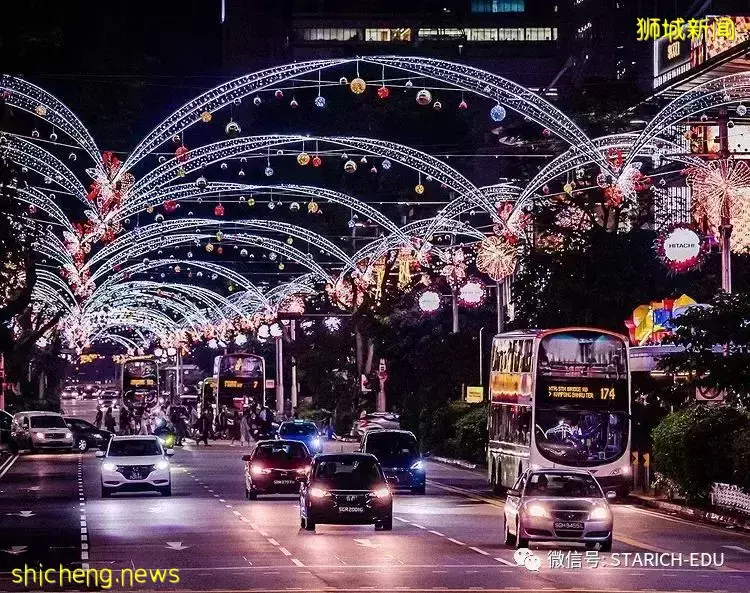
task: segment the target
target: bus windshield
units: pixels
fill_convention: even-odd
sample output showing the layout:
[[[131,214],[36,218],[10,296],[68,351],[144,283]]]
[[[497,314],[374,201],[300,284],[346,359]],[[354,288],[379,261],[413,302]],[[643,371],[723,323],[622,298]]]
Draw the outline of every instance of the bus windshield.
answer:
[[[236,407],[253,400],[261,404],[264,400],[265,383],[264,362],[261,356],[250,354],[230,354],[217,357],[214,364],[214,378],[216,382],[217,403],[221,406]]]
[[[621,457],[626,449],[629,432],[629,407],[627,355],[625,342],[618,337],[591,331],[571,331],[543,337],[539,345],[535,405],[535,439],[538,451],[549,461],[571,466],[589,467],[609,463]]]
[[[130,408],[153,407],[157,402],[159,385],[158,374],[158,364],[153,360],[130,360],[123,363],[122,370],[122,398],[125,405]]]

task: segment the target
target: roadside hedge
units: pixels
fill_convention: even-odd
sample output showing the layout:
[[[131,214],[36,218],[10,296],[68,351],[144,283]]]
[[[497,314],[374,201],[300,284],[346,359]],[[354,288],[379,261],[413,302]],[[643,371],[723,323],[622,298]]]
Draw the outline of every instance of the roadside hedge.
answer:
[[[706,503],[713,483],[719,482],[750,486],[750,450],[750,416],[734,407],[695,404],[688,407],[668,414],[652,432],[655,469],[678,485],[689,503]]]

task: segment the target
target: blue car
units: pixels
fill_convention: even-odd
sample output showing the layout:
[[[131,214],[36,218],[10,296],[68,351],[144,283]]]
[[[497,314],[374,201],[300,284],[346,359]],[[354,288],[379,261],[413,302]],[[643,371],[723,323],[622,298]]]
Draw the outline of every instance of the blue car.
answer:
[[[412,432],[401,430],[385,430],[370,430],[364,435],[361,445],[361,452],[372,454],[377,458],[392,488],[407,489],[416,494],[425,494],[426,484],[426,476],[424,462],[420,453],[417,440]]]
[[[317,427],[313,422],[301,420],[283,422],[278,429],[277,438],[279,439],[295,441],[304,443],[308,450],[313,455],[322,452],[322,442]]]

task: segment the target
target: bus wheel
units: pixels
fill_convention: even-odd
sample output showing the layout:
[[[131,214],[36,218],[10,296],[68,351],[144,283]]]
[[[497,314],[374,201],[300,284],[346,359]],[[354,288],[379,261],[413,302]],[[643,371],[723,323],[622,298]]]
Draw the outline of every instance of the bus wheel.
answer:
[[[504,519],[504,543],[510,546],[514,545],[516,540],[516,536],[510,533],[508,526],[507,519]]]

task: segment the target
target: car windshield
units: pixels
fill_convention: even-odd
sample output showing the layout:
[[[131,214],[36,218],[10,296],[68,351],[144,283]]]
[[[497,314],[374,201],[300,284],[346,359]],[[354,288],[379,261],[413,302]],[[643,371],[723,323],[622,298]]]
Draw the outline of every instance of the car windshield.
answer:
[[[385,458],[404,457],[413,457],[418,455],[418,445],[415,437],[408,434],[398,433],[377,432],[367,436],[365,452],[370,453],[381,459]]]
[[[306,458],[307,454],[304,445],[296,443],[268,443],[259,445],[253,457],[257,460],[279,461],[296,460],[302,460]]]
[[[314,478],[323,481],[330,489],[368,489],[383,480],[377,464],[373,459],[345,458],[322,460],[318,463],[314,473]]]
[[[30,424],[31,428],[67,428],[63,417],[59,416],[32,416],[30,419]]]
[[[138,439],[134,440],[116,440],[111,443],[108,453],[109,457],[145,456],[161,455],[161,449],[158,442],[154,439]]]
[[[302,423],[298,424],[292,423],[285,423],[280,427],[279,432],[280,435],[303,435],[301,436],[317,435],[317,430],[316,426],[310,423]]]
[[[602,491],[593,477],[585,474],[559,473],[535,473],[530,476],[525,491],[525,496],[560,497],[573,497],[602,498]]]

